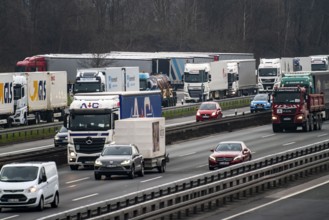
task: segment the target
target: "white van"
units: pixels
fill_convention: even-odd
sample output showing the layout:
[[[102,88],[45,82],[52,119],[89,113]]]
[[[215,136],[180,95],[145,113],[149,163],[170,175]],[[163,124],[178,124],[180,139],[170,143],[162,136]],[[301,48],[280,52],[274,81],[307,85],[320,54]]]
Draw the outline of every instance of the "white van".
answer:
[[[49,204],[54,208],[58,207],[59,201],[59,186],[57,168],[55,162],[26,162],[22,163],[13,163],[4,165],[1,169],[0,176],[0,213],[2,208],[36,207],[40,211],[44,210],[44,205]]]

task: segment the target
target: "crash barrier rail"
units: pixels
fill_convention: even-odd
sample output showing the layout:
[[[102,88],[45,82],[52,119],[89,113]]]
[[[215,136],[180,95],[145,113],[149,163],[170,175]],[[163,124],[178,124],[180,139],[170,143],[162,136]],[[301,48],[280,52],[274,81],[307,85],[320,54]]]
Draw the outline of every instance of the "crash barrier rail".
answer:
[[[95,220],[104,219],[108,220],[145,219],[163,219],[166,217],[173,219],[179,218],[183,215],[189,215],[196,212],[199,209],[204,210],[206,207],[219,206],[229,201],[264,191],[304,176],[317,172],[327,171],[329,163],[329,140],[324,141],[272,155],[267,156],[240,164],[187,178],[126,195],[80,207],[45,217],[40,219],[54,219],[59,220],[70,219],[91,219]]]
[[[41,139],[50,138],[54,136],[63,123],[64,122],[57,122],[51,123],[41,124],[29,126],[24,126],[16,128],[12,128],[0,130],[0,145],[4,145],[8,144]],[[195,114],[196,110],[200,104],[194,104],[176,107],[163,108],[163,116],[167,118],[172,118],[185,116]],[[242,97],[236,98],[227,99],[220,101],[223,109],[237,108],[245,106],[250,103],[250,97]]]

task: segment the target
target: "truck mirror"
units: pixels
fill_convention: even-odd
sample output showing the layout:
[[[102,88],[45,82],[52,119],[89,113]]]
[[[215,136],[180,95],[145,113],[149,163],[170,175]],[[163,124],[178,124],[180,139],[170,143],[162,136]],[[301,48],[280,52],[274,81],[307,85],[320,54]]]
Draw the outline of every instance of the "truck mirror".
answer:
[[[211,75],[209,75],[209,83],[211,80]]]
[[[68,119],[68,115],[65,114],[64,116],[63,125],[66,129],[68,126],[67,127]]]

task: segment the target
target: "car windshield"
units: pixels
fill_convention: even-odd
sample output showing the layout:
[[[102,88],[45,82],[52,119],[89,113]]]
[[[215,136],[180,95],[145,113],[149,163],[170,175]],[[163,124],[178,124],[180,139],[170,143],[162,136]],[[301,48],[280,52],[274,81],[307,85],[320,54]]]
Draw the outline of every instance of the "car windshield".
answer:
[[[102,155],[106,156],[104,155],[130,155],[132,154],[132,150],[130,146],[116,146],[114,147],[109,147],[105,148],[102,154]]]
[[[202,110],[216,110],[216,104],[212,103],[204,103],[202,104],[201,104],[199,109]]]
[[[267,101],[268,96],[266,95],[257,95],[254,97],[254,101]]]
[[[242,151],[242,147],[240,143],[220,143],[216,148],[215,152],[216,151],[218,152],[223,151]]]
[[[36,179],[38,175],[38,167],[32,166],[9,166],[7,167],[3,167],[2,171],[1,169],[0,180],[2,182],[21,182],[32,181]]]

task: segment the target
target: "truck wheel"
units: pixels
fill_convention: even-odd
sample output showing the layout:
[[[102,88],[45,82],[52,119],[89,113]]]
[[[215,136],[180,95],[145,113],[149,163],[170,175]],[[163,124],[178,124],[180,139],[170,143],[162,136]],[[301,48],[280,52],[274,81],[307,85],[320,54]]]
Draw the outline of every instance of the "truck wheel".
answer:
[[[309,131],[313,131],[314,129],[314,122],[313,118],[310,118],[309,123]]]
[[[279,132],[280,132],[280,129],[278,125],[274,124],[272,124],[272,128],[274,133]]]
[[[164,173],[166,170],[166,162],[163,160],[162,159],[161,166],[158,166],[158,172],[160,173]]]
[[[78,165],[70,165],[70,169],[73,170],[78,170]]]
[[[133,164],[130,172],[129,175],[130,180],[131,179],[134,179],[135,175],[135,168]]]
[[[35,124],[39,124],[41,119],[40,120],[40,115],[41,114],[37,113],[35,115]]]
[[[49,123],[54,122],[54,119],[53,112],[49,111],[47,115],[47,122]]]
[[[5,128],[11,128],[12,126],[12,122],[14,121],[10,118],[7,119],[7,125],[6,123]]]
[[[302,127],[302,128],[304,132],[308,132],[310,127],[309,124],[309,120],[306,120]]]

